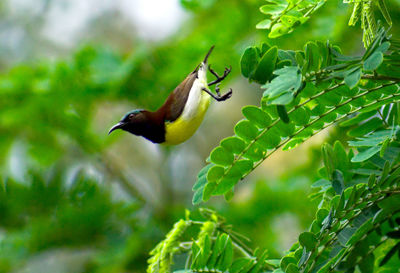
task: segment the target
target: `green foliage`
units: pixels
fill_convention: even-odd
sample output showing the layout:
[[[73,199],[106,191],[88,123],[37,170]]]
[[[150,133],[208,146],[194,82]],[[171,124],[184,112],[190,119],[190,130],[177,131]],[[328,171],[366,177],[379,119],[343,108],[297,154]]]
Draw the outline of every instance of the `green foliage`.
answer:
[[[260,11],[269,17],[258,23],[256,27],[259,29],[266,29],[269,31],[268,38],[276,38],[291,32],[298,26],[305,23],[309,19],[311,14],[313,13],[325,4],[326,0],[321,0],[317,1],[311,0],[302,0],[298,1],[288,0],[266,0],[267,4],[260,7]]]
[[[266,272],[355,272],[375,272],[378,267],[381,272],[395,268],[390,263],[396,253],[400,253],[399,233],[400,223],[400,192],[399,177],[400,173],[399,108],[399,76],[392,71],[398,71],[400,64],[397,60],[400,52],[396,46],[391,46],[391,38],[383,28],[377,30],[372,14],[372,1],[354,1],[354,10],[350,21],[354,24],[361,13],[366,51],[362,56],[347,56],[342,54],[339,47],[319,42],[308,42],[302,51],[285,51],[266,45],[249,47],[245,50],[241,60],[242,75],[252,81],[262,84],[261,88],[265,89],[260,106],[246,106],[241,110],[245,118],[237,123],[234,129],[235,135],[224,139],[211,153],[209,159],[210,163],[201,170],[194,188],[194,204],[209,200],[211,196],[223,194],[229,200],[236,184],[250,173],[278,148],[291,149],[325,128],[339,121],[350,137],[348,150],[338,140],[332,145],[325,143],[322,148],[324,166],[319,170],[320,179],[314,183],[313,188],[320,189],[309,197],[320,202],[310,229],[299,235],[298,240],[279,263],[275,260],[268,263],[265,256],[261,256],[270,267]],[[200,260],[199,265],[186,272],[239,272],[229,267],[231,263],[231,242],[228,235],[216,236],[213,244],[210,240],[211,235],[206,235],[202,246],[192,241],[191,255]],[[268,28],[285,28],[278,23],[289,7],[294,8],[294,2],[271,1],[260,10],[273,18],[260,24]],[[211,257],[220,253],[222,247],[228,258],[221,258],[223,266],[214,269],[215,262]],[[385,5],[381,0],[378,5],[387,21],[392,24]],[[248,268],[244,266],[241,272],[247,272]],[[280,34],[292,31],[287,29]]]
[[[400,57],[398,44],[375,19],[378,9],[388,24],[393,25],[384,1],[348,1],[355,5],[350,20],[351,26],[361,20],[366,50],[361,56],[348,56],[341,52],[356,52],[354,31],[343,28],[343,4],[333,1],[305,0],[267,0],[258,13],[253,0],[214,1],[181,0],[182,6],[192,13],[178,34],[155,48],[143,47],[137,39],[131,53],[125,55],[100,48],[84,47],[67,60],[33,65],[19,65],[0,75],[0,159],[2,170],[8,170],[7,163],[19,157],[18,173],[27,179],[0,179],[0,213],[1,237],[0,272],[28,271],[36,259],[60,251],[84,250],[89,253],[81,269],[86,272],[144,272],[143,264],[148,261],[148,272],[396,272],[400,265],[399,164],[400,147],[399,134],[399,91]],[[199,217],[195,212],[176,222],[161,242],[155,243],[177,217],[183,191],[180,186],[169,187],[162,168],[152,167],[161,188],[156,190],[153,184],[147,187],[151,193],[142,207],[131,201],[144,199],[131,183],[131,172],[126,174],[118,165],[127,158],[109,159],[109,148],[115,138],[106,138],[105,120],[111,113],[105,105],[112,101],[130,100],[128,103],[155,110],[188,71],[193,69],[210,44],[217,44],[213,57],[216,67],[225,63],[233,65],[232,75],[240,70],[250,82],[260,84],[259,92],[263,93],[259,106],[249,105],[242,108],[244,118],[234,126],[234,135],[226,138],[210,153],[209,162],[200,172],[194,187],[193,203],[198,204],[216,195],[223,195],[227,201],[232,199],[236,185],[279,148],[290,150],[331,125],[320,153],[308,149],[315,154],[307,167],[295,170],[285,169],[285,183],[272,183],[267,185],[263,179],[227,206],[217,205],[235,229],[216,212],[202,208]],[[300,230],[313,223],[299,234],[297,242],[282,256],[280,236],[282,231],[272,231],[276,219],[289,212],[299,214]],[[70,178],[74,167],[87,160],[90,164],[84,171],[102,176],[101,180],[89,178],[85,175]],[[271,44],[261,43],[260,36],[248,27],[263,19],[256,28],[267,29]],[[321,33],[341,46],[310,40]],[[315,180],[309,202],[306,198],[307,184],[304,177]],[[14,148],[25,144],[29,154],[15,156]],[[29,169],[39,169],[39,174],[24,171],[26,161]],[[321,17],[309,21],[311,14],[318,10]],[[120,182],[129,195],[119,189],[113,182]],[[399,12],[390,9],[394,23]],[[243,52],[240,62],[234,61],[242,48]],[[63,171],[57,170],[55,161],[61,162]],[[249,40],[261,45],[246,47]],[[253,242],[236,231],[252,236]],[[100,123],[102,127],[97,131],[92,128]],[[293,237],[289,232],[283,231],[285,237]],[[321,158],[324,166],[317,171]],[[100,107],[102,114],[98,118],[96,112]],[[146,255],[152,247],[150,260]],[[103,185],[105,179],[113,183]],[[311,208],[315,204],[315,216]],[[11,176],[5,171],[3,177]]]
[[[392,21],[384,0],[373,1],[369,0],[362,1],[354,0],[344,0],[345,3],[353,3],[353,10],[348,24],[353,27],[360,19],[361,23],[361,27],[363,30],[363,38],[364,46],[368,47],[370,43],[374,40],[377,32],[377,23],[374,14],[374,9],[379,9],[379,10],[390,27],[392,25]]]
[[[249,252],[248,248],[243,242],[230,227],[225,224],[225,220],[218,215],[213,211],[206,209],[200,211],[204,220],[193,220],[189,218],[185,220],[181,219],[175,224],[173,229],[167,234],[166,238],[155,247],[150,254],[149,265],[147,272],[172,272],[169,266],[173,261],[173,254],[180,252],[187,253],[186,265],[184,271],[173,271],[176,272],[231,272],[235,273],[244,272],[242,273],[251,272],[257,273],[270,266],[267,261],[267,252],[258,250],[253,253]],[[197,236],[190,241],[179,240],[188,226],[198,226]]]
[[[383,105],[396,101],[400,95],[400,91],[396,83],[397,78],[389,76],[386,69],[379,69],[383,58],[377,62],[375,56],[385,54],[391,45],[383,28],[376,39],[361,57],[351,57],[340,54],[338,47],[329,44],[309,42],[302,51],[284,51],[280,50],[276,62],[273,79],[262,86],[265,90],[260,107],[245,107],[242,111],[246,119],[239,121],[234,128],[235,136],[222,140],[220,145],[213,150],[210,155],[210,166],[203,169],[194,188],[195,194],[194,204],[198,204],[201,200],[206,201],[213,195],[226,194],[232,190],[236,184],[250,173],[268,157],[280,147],[287,150],[295,147],[323,129],[355,113],[377,113],[377,109]],[[372,118],[348,134],[355,136],[362,136],[377,129],[382,126],[382,120],[378,118]],[[242,74],[247,75],[252,80],[251,73],[243,73],[249,67],[249,63],[258,61],[244,56],[252,48],[247,48],[242,59]],[[356,156],[354,160],[366,159],[381,149],[375,146]],[[225,148],[223,144],[234,139],[241,144],[237,150]],[[400,54],[394,47],[389,56]],[[393,63],[392,66],[400,67],[400,63]],[[252,51],[257,52],[258,48],[253,46]],[[257,65],[253,63],[253,70],[257,69]],[[280,69],[281,63],[287,64]]]
[[[31,254],[59,247],[96,247],[100,249],[106,249],[114,247],[120,236],[125,236],[128,229],[135,226],[136,219],[132,216],[138,211],[135,205],[127,206],[112,200],[107,189],[100,187],[96,181],[80,176],[73,180],[71,185],[66,188],[62,181],[63,172],[55,171],[44,177],[35,173],[31,175],[32,181],[31,185],[10,179],[1,181],[0,190],[1,225],[4,230],[8,230],[7,235],[1,242],[3,249],[8,249],[0,254],[0,272],[8,272],[16,266],[21,266]],[[96,255],[92,255],[87,259],[96,261]],[[45,217],[50,214],[53,217]]]

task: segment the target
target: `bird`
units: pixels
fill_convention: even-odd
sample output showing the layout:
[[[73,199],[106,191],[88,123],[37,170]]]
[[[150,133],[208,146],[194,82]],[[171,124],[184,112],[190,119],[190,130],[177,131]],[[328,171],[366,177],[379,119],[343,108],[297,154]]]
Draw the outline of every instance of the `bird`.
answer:
[[[208,59],[215,46],[212,46],[202,61],[171,93],[160,108],[154,112],[142,109],[133,110],[125,114],[122,119],[109,130],[108,135],[117,129],[121,129],[137,136],[141,136],[156,144],[177,145],[189,139],[196,131],[202,122],[211,100],[222,101],[229,99],[232,95],[232,91],[231,87],[224,95],[221,95],[219,85],[228,75],[231,71],[231,67],[225,67],[222,77],[215,72],[208,63]],[[217,78],[207,84],[207,69]],[[211,85],[215,85],[215,95],[210,89]]]

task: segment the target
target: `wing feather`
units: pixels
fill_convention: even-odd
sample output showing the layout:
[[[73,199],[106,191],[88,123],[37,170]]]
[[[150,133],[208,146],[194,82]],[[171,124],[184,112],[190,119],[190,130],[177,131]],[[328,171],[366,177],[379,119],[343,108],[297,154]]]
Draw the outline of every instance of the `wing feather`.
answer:
[[[169,96],[164,104],[159,110],[165,109],[165,113],[164,120],[171,122],[176,120],[182,113],[187,101],[189,94],[194,82],[197,78],[197,71],[194,71],[186,77],[186,79],[182,83],[178,85],[175,89]]]

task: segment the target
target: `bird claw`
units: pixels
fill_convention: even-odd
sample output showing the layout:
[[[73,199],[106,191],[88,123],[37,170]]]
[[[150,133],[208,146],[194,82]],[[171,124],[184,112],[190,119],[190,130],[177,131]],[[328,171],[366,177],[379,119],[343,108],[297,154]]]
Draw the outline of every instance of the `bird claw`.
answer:
[[[222,97],[224,100],[229,99],[232,95],[233,92],[231,87],[228,92],[223,95]]]

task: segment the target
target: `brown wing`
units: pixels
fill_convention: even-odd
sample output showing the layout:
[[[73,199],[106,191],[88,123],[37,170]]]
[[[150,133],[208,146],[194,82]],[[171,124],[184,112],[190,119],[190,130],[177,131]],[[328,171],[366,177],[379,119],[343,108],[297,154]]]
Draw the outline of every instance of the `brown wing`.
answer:
[[[190,92],[192,86],[197,77],[197,71],[195,70],[194,72],[190,73],[182,83],[178,85],[175,89],[169,96],[166,101],[163,105],[157,112],[165,112],[164,121],[173,121],[177,119],[181,114],[184,108]]]

